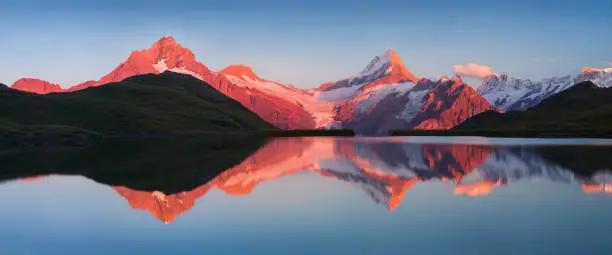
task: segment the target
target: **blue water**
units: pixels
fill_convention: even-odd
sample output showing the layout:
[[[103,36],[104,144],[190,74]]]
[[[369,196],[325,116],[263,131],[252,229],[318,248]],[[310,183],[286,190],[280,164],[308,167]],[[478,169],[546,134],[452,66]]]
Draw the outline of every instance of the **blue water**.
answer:
[[[485,148],[486,156],[470,156],[471,165],[458,181],[441,177],[448,173],[429,165],[431,172],[422,173],[428,155],[447,155],[434,160],[439,165],[447,166],[448,156],[444,151],[458,140],[401,140],[320,139],[275,141],[276,146],[259,150],[264,156],[302,142],[304,149],[288,157],[284,169],[277,160],[248,175],[236,174],[235,182],[259,178],[252,191],[242,194],[231,194],[214,185],[195,201],[195,205],[166,224],[148,211],[135,208],[112,188],[84,177],[52,175],[35,180],[15,180],[0,183],[0,254],[612,254],[612,189],[612,175],[603,170],[592,177],[579,177],[571,171],[524,149],[517,153],[506,152],[505,144],[541,144],[544,140],[482,142],[472,139],[470,145],[461,145],[454,149],[452,163],[464,152],[477,150],[478,154]],[[357,178],[365,172],[402,180],[420,180],[407,188],[395,208],[391,197],[402,192],[391,192],[381,177]],[[495,187],[488,191],[470,195],[456,191],[458,186],[484,182]],[[353,151],[350,157],[339,152],[338,140],[348,141]],[[369,162],[371,169],[351,169],[357,162]],[[332,159],[322,151],[331,143],[334,150]],[[321,152],[313,158],[304,159],[310,151]],[[334,161],[331,168],[321,169],[324,162]],[[583,185],[601,188],[587,193]],[[299,162],[303,170],[287,169]],[[528,168],[519,166],[529,159],[533,163]],[[477,147],[473,144],[496,144],[491,147]],[[505,160],[513,155],[521,155],[512,160]],[[572,141],[572,146],[586,146]],[[275,170],[291,172],[272,174]],[[595,141],[599,146],[606,141]]]

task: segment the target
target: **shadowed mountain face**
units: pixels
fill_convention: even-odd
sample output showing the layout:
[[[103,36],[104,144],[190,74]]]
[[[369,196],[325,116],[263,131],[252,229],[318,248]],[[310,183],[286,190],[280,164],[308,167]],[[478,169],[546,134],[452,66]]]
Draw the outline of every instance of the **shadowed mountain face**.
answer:
[[[167,72],[157,75],[151,74],[130,77],[122,81],[70,93],[54,93],[46,95],[31,94],[16,90],[3,90],[0,94],[0,123],[11,123],[18,126],[40,126],[59,125],[82,128],[106,134],[138,134],[142,132],[163,133],[199,131],[204,132],[250,131],[275,128],[236,101],[219,92],[208,84],[189,75]]]
[[[254,141],[250,144],[238,139],[235,143],[225,142],[213,143],[209,141],[180,143],[169,141],[158,141],[144,144],[134,143],[100,145],[82,150],[55,152],[6,153],[0,155],[0,165],[9,166],[2,174],[2,179],[13,179],[51,174],[73,174],[82,175],[110,186],[134,208],[149,211],[153,216],[166,223],[170,223],[182,213],[192,208],[197,200],[214,188],[231,195],[249,195],[260,183],[300,172],[313,172],[324,178],[350,183],[376,203],[394,211],[410,188],[423,182],[437,181],[454,185],[453,194],[479,197],[488,194],[497,188],[513,184],[524,179],[541,178],[556,182],[581,184],[585,192],[610,192],[612,177],[604,171],[612,169],[612,161],[606,156],[610,146],[515,146],[490,144],[485,141],[478,144],[455,144],[415,142],[404,138],[375,139],[357,138],[280,138],[265,143]],[[95,155],[105,155],[113,160],[105,160]],[[41,159],[36,161],[27,160],[35,157]]]

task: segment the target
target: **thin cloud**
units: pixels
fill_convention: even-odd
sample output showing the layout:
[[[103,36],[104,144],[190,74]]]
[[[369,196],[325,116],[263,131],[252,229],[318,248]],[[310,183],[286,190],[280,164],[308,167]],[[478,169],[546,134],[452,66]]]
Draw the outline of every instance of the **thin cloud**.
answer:
[[[488,66],[478,64],[474,63],[467,63],[469,64],[461,65],[453,65],[452,69],[455,73],[455,74],[466,77],[471,77],[481,79],[485,79],[485,78],[495,74],[492,68]]]
[[[611,66],[612,66],[612,62],[608,61],[604,61],[604,64]]]

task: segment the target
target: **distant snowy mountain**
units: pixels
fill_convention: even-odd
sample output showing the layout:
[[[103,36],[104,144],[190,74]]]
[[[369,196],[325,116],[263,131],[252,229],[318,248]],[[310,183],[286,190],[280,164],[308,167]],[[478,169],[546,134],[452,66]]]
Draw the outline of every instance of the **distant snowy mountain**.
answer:
[[[532,81],[528,79],[520,79],[511,77],[506,74],[499,74],[493,75],[486,79],[478,89],[478,93],[482,95],[487,101],[496,107],[504,111],[522,110],[533,107],[543,100],[553,95],[569,88],[578,83],[585,81],[591,81],[601,87],[612,87],[612,68],[600,69],[585,68],[581,73],[575,76],[568,75],[568,76],[550,78],[539,81]]]

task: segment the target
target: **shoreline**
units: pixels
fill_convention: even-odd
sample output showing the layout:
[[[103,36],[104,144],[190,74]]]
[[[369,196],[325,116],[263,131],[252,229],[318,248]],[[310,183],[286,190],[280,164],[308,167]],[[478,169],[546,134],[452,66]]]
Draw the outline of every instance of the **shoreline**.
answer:
[[[268,139],[291,137],[357,137],[354,131],[349,129],[335,130],[269,130],[226,132],[186,131],[182,132],[156,133],[143,132],[138,134],[105,134],[77,128],[39,128],[34,129],[30,128],[0,131],[0,149],[21,149],[37,147],[84,147],[105,140],[158,140],[181,139],[207,140],[212,142],[223,140],[229,141],[233,140]],[[566,131],[544,130],[515,130],[511,131],[501,130],[391,130],[387,136],[358,136],[362,137],[393,137],[404,136],[427,137],[475,137],[498,138],[519,138],[548,139],[552,138],[567,139],[612,139],[612,131],[602,130],[580,130]]]
[[[572,138],[579,139],[583,138],[596,139],[612,139],[612,131],[604,130],[511,130],[513,131],[507,130],[393,130],[389,132],[388,136],[467,136],[477,137],[498,138]]]

